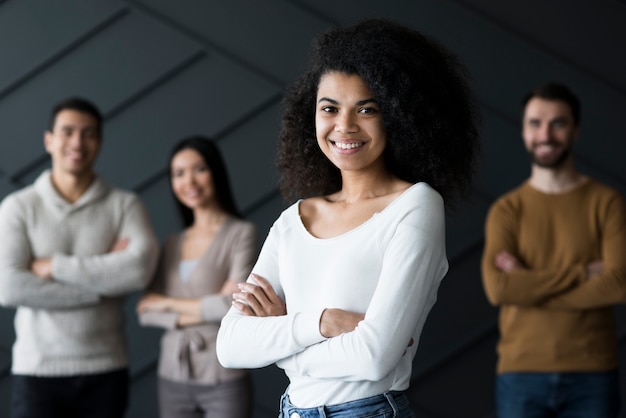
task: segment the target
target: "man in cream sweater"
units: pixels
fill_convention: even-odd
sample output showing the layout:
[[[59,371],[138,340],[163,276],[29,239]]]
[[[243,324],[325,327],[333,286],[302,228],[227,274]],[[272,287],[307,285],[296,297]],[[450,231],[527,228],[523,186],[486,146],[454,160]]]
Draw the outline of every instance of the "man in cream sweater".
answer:
[[[125,344],[123,309],[125,295],[143,288],[150,279],[156,262],[158,245],[151,228],[146,211],[136,195],[110,187],[94,172],[93,167],[102,142],[100,112],[92,103],[80,98],[69,98],[54,107],[49,128],[44,135],[45,150],[51,155],[52,168],[43,172],[33,184],[6,197],[0,206],[0,305],[17,308],[15,319],[16,340],[13,347],[11,417],[122,417],[127,406],[128,390],[128,362]]]

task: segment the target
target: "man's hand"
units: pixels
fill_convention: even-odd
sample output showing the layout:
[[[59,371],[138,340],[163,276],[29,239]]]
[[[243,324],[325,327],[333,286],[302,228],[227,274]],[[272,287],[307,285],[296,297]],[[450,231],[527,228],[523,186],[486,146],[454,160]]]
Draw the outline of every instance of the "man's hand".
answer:
[[[112,245],[108,252],[113,253],[123,251],[126,249],[129,243],[129,239],[127,238],[120,238]]]
[[[170,309],[170,298],[169,298],[157,293],[148,293],[142,296],[137,305],[136,310],[139,314],[146,311],[152,311],[165,312]]]
[[[587,264],[587,278],[590,279],[597,275],[602,274],[604,267],[603,262],[600,260]]]
[[[253,273],[252,278],[256,284],[250,283],[239,283],[239,292],[233,294],[233,306],[245,315],[262,317],[286,315],[287,312],[285,302],[277,295],[269,282],[265,279]]]
[[[513,271],[527,268],[518,260],[518,258],[511,254],[506,251],[500,251],[495,257],[494,263],[496,267],[503,271],[508,273]]]
[[[52,280],[52,263],[50,258],[40,258],[32,261],[30,267],[30,269],[34,275],[42,279],[47,280]]]

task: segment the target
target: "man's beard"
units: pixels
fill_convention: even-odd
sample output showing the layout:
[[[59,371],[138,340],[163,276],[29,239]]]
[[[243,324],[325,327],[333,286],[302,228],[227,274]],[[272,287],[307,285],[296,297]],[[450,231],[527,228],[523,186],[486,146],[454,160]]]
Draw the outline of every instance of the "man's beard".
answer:
[[[560,153],[554,156],[542,157],[536,156],[533,149],[529,150],[528,152],[531,159],[532,163],[542,168],[549,168],[553,169],[558,168],[567,160],[571,153],[571,147],[567,147],[562,149]]]

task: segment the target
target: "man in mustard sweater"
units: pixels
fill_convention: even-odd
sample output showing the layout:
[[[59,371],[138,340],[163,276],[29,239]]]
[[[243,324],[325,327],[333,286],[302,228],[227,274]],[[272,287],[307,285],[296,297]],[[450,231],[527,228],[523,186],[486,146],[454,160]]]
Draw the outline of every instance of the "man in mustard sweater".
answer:
[[[518,187],[499,198],[490,209],[486,222],[485,246],[482,262],[483,283],[489,302],[500,307],[496,402],[498,418],[572,417],[597,418],[617,417],[619,406],[618,359],[613,304],[626,302],[626,205],[622,196],[615,190],[577,171],[573,164],[572,147],[579,134],[580,107],[578,98],[564,85],[550,83],[535,88],[524,99],[522,138],[532,161],[530,178]]]
[[[100,111],[91,103],[81,98],[70,98],[53,107],[50,128],[44,135],[44,145],[52,160],[52,168],[43,172],[33,184],[7,196],[0,206],[0,305],[17,308],[15,319],[16,340],[13,346],[11,418],[41,417],[122,418],[126,409],[129,383],[128,362],[124,331],[124,296],[144,287],[150,279],[156,263],[158,247],[143,206],[135,194],[111,187],[92,170],[102,142]]]

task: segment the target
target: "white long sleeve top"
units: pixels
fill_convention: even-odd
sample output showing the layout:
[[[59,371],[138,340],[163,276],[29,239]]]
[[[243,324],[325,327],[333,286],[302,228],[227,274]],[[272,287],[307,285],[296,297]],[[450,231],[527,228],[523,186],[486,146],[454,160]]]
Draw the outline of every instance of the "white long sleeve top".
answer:
[[[13,347],[12,373],[16,374],[42,376],[68,376],[106,372],[127,366],[127,356],[125,343],[123,302],[126,294],[144,287],[152,277],[158,254],[158,244],[150,226],[147,214],[140,200],[132,193],[112,188],[98,176],[76,203],[69,203],[60,196],[52,184],[49,171],[44,171],[33,184],[6,197],[0,206],[0,302],[2,306],[17,307],[15,322],[16,340]],[[52,280],[43,280],[30,272],[30,262],[36,258],[52,258]],[[129,239],[128,247],[123,251],[112,253],[108,252],[114,242],[124,237]]]
[[[312,407],[346,402],[391,391],[408,389],[411,374],[412,362],[427,315],[435,302],[438,287],[448,268],[445,247],[445,218],[443,201],[440,195],[424,182],[412,186],[383,210],[353,230],[329,239],[317,239],[307,231],[299,216],[299,201],[286,209],[272,227],[261,251],[253,272],[269,280],[275,290],[286,302],[288,315],[273,317],[249,317],[232,308],[224,318],[218,334],[217,345],[218,360],[226,367],[259,368],[274,363],[284,369],[290,381],[288,390],[292,403],[299,407]],[[320,315],[326,307],[366,313],[354,331],[332,338],[325,338],[319,332]],[[407,347],[412,337],[415,344]]]

